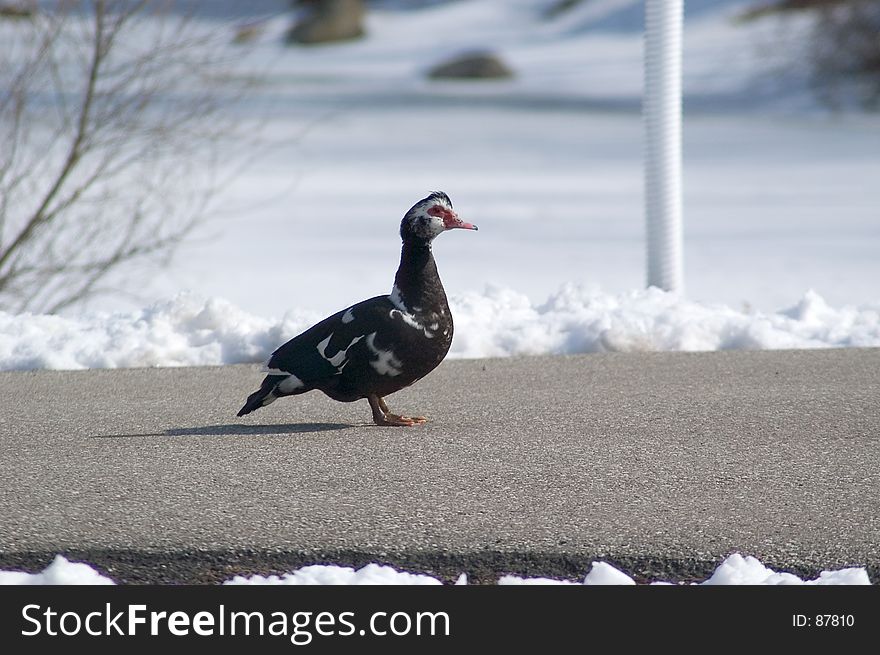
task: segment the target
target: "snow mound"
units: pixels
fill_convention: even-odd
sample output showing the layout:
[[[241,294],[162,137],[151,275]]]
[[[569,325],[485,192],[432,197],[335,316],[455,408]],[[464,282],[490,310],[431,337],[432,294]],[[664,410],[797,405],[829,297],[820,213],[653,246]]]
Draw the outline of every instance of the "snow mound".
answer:
[[[78,318],[69,318],[53,315],[13,315],[0,312],[0,370],[116,368],[213,365],[260,361],[286,339],[311,325],[319,316],[306,313],[288,313],[280,321],[260,318],[247,314],[223,299],[202,299],[190,294],[180,294],[174,298],[135,312],[95,313]]]
[[[653,288],[614,296],[568,283],[542,304],[534,304],[526,295],[500,287],[453,296],[450,300],[457,327],[450,357],[473,358],[614,351],[704,351],[738,349],[776,349],[880,346],[880,304],[834,308],[811,290],[794,306],[774,314],[755,313],[692,301]],[[255,317],[222,299],[202,299],[190,294],[184,294],[133,313],[95,313],[78,318],[44,315],[0,313],[0,370],[69,369],[217,365],[264,361],[274,349],[321,318],[317,312],[290,311],[280,320]]]
[[[223,583],[229,585],[440,585],[441,581],[431,576],[398,571],[392,567],[371,563],[358,570],[334,565],[313,565],[304,567],[282,576],[237,576]],[[816,580],[804,581],[792,574],[776,572],[766,567],[754,557],[737,554],[729,556],[720,564],[711,577],[701,584],[712,585],[776,585],[781,584],[834,585],[871,585],[866,569],[857,567],[821,572]],[[71,562],[58,554],[55,559],[43,572],[34,574],[14,571],[0,571],[0,585],[106,585],[115,583],[85,564]],[[583,581],[584,585],[636,585],[632,578],[608,563],[594,561],[590,570]],[[497,581],[502,585],[574,584],[576,583],[546,578],[523,578],[506,574]],[[467,584],[467,576],[462,573],[456,581],[457,585]],[[668,584],[660,581],[652,584]]]
[[[802,584],[813,585],[860,585],[871,584],[866,571],[862,568],[847,568],[832,572],[824,570],[816,580],[804,581],[792,574],[776,572],[766,567],[754,557],[734,554],[727,558],[703,584],[708,585],[798,585]]]
[[[526,296],[507,289],[493,288],[482,294],[465,294],[454,299],[453,310],[456,320],[456,339],[453,345],[453,355],[461,357],[555,354],[612,351],[694,351],[813,348],[880,345],[880,304],[833,309],[812,289],[792,308],[771,314],[738,311],[723,305],[704,304],[653,288],[617,295],[607,294],[568,284],[541,305],[533,305]]]
[[[357,570],[347,567],[320,565],[307,566],[282,576],[273,575],[269,576],[254,575],[249,577],[237,576],[223,584],[230,585],[435,585],[442,584],[438,579],[429,576],[398,571],[391,567],[371,563]]]
[[[847,568],[835,571],[824,571],[814,580],[805,581],[793,574],[784,572],[777,572],[765,566],[756,558],[735,553],[724,560],[707,580],[698,584],[705,585],[871,585],[866,568]],[[606,562],[594,562],[590,571],[582,583],[586,585],[630,585],[637,584],[631,577]],[[522,578],[515,576],[504,576],[497,583],[507,585],[562,584],[572,584],[571,582],[545,578]],[[664,582],[654,582],[651,584],[669,584]]]
[[[636,585],[635,581],[629,576],[608,563],[602,562],[593,562],[590,570],[581,584],[586,585]],[[549,585],[556,584],[563,585],[578,584],[570,581],[545,578],[523,578],[511,575],[501,576],[498,581],[498,585]]]
[[[0,571],[0,585],[111,585],[115,584],[112,580],[100,574],[87,564],[71,562],[61,555],[57,555],[52,563],[40,573],[33,574],[15,571]]]

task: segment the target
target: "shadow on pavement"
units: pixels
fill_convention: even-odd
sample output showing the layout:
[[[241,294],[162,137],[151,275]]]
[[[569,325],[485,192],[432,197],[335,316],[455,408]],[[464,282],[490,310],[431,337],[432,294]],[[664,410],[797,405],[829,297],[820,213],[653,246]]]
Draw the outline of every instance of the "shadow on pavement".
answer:
[[[298,424],[263,424],[257,425],[227,424],[179,428],[173,428],[161,432],[101,435],[93,435],[94,438],[162,437],[173,436],[225,436],[229,435],[244,436],[250,435],[297,434],[338,430],[357,427],[351,424],[333,423],[300,423]]]

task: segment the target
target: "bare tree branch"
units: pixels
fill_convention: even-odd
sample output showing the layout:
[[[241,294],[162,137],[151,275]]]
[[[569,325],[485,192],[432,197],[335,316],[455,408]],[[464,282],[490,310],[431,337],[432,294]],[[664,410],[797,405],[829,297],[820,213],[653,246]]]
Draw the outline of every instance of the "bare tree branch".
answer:
[[[216,85],[221,63],[209,45],[211,37],[191,17],[162,13],[166,3],[159,0],[108,1],[81,0],[67,4],[65,12],[41,14],[21,27],[0,62],[0,136],[5,146],[0,154],[0,309],[57,311],[104,291],[108,274],[171,255],[181,240],[191,235],[207,208],[217,180],[211,157],[220,140],[234,131],[219,113],[231,90]],[[240,85],[231,91],[233,98],[243,89]]]

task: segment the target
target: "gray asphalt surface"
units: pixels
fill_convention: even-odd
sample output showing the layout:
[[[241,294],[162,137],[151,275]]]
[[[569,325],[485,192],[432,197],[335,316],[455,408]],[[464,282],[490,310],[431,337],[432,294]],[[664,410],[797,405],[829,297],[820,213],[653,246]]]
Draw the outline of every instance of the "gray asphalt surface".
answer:
[[[429,424],[411,428],[373,427],[367,403],[339,404],[316,392],[283,400],[239,420],[234,414],[262,377],[255,365],[202,368],[0,373],[0,568],[39,570],[57,553],[88,562],[122,582],[217,582],[238,573],[281,573],[309,563],[361,564],[378,561],[451,579],[466,571],[473,582],[492,582],[502,573],[579,578],[596,558],[614,563],[639,579],[700,580],[731,552],[754,555],[772,567],[805,575],[849,565],[866,566],[875,584],[880,578],[880,349],[682,354],[613,354],[446,362],[425,380],[387,399],[393,412],[427,414]]]

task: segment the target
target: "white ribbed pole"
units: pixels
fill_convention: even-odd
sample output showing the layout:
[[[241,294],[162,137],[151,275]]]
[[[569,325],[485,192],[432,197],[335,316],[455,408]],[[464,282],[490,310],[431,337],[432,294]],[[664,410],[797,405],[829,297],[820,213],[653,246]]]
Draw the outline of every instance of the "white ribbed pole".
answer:
[[[643,112],[645,131],[645,189],[647,240],[647,285],[670,291],[683,292],[681,145],[681,124],[682,110],[681,87],[683,0],[646,0],[645,15],[646,19]]]

